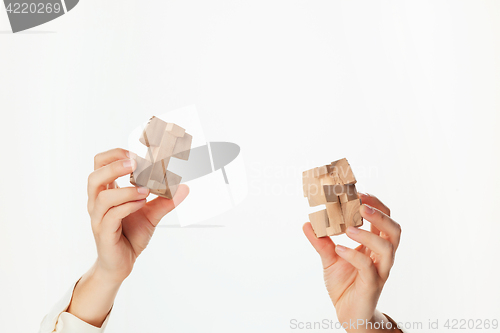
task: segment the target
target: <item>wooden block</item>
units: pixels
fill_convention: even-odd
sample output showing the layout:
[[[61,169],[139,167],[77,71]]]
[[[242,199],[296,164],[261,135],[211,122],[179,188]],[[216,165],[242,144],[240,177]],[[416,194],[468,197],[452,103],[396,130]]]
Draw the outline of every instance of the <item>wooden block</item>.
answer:
[[[342,215],[343,213],[344,220],[346,227],[353,226],[357,227],[362,225],[363,223],[361,216],[359,211],[361,204],[359,199],[355,200],[354,200],[343,203],[341,203]]]
[[[137,167],[131,175],[131,177],[130,182],[134,185],[138,186],[147,187],[147,184],[150,178],[151,173],[152,169],[152,163],[148,160],[142,158],[138,156],[134,158],[137,164]]]
[[[155,180],[149,180],[147,184],[147,186],[150,190],[150,193],[155,194],[160,196],[164,196],[167,189],[167,186]]]
[[[327,214],[326,209],[313,213],[309,214],[309,218],[314,231],[317,237],[323,237],[327,236],[326,229],[326,227],[328,222],[328,218]]]
[[[313,176],[317,178],[327,174],[328,172],[328,166],[326,165],[324,166],[323,166],[312,169],[313,171]]]
[[[167,124],[167,123],[158,118],[153,116],[149,121],[144,130],[140,138],[140,142],[148,147],[155,147],[159,146],[162,140],[163,132],[164,134]]]
[[[171,132],[169,133],[176,137],[183,137],[185,133],[185,129],[173,123],[167,123],[166,127],[166,131]]]
[[[347,159],[343,158],[343,159],[338,160],[331,163],[329,168],[330,174],[333,174],[333,177],[338,177],[338,178],[342,184],[355,184],[356,180]]]
[[[347,185],[343,185],[344,191],[347,195],[348,201],[356,200],[360,198],[359,197],[358,193],[354,184],[351,184]]]
[[[178,187],[181,182],[182,177],[174,173],[167,170],[165,180],[167,186],[167,190],[164,197],[169,198],[167,199],[172,199],[176,192]]]
[[[192,142],[192,136],[189,134],[185,133],[183,137],[180,137],[176,140],[174,149],[172,155],[173,157],[178,158],[184,160],[188,160],[190,152],[190,150]]]
[[[164,131],[161,142],[159,146],[155,147],[150,147],[146,159],[153,161],[151,162],[156,162],[162,160],[166,158],[172,157],[176,143],[177,138],[168,132]]]
[[[340,203],[326,203],[326,208],[329,224],[326,230],[328,235],[338,235],[343,233],[341,225],[344,225],[344,220],[341,208]]]
[[[339,196],[345,193],[346,189],[345,189],[344,185],[337,184],[335,185],[323,185],[323,190],[325,194],[326,200],[328,202],[338,202],[339,200]]]
[[[341,204],[345,203],[349,201],[348,198],[347,194],[343,193],[339,195],[339,200]]]
[[[326,198],[323,191],[321,183],[319,179],[315,177],[309,177],[309,173],[304,176],[303,174],[303,190],[304,194],[308,199],[310,207],[314,207],[326,203]]]
[[[168,165],[170,158],[165,158],[167,159],[161,160],[153,164],[152,169],[150,176],[150,179],[153,180],[157,181],[161,183],[164,183],[164,181],[167,170]]]

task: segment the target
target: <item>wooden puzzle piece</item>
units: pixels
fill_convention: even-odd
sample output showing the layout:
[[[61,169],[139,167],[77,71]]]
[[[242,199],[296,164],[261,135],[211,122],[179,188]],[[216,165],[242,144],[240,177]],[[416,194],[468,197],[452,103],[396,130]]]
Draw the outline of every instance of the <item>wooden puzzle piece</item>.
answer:
[[[186,133],[183,137],[179,137],[176,142],[175,148],[172,154],[172,156],[183,160],[188,160],[190,154],[190,150],[192,141],[192,136]]]
[[[309,214],[309,218],[317,237],[323,237],[328,235],[326,231],[326,227],[328,223],[328,217],[326,209],[313,213]]]
[[[349,201],[343,204],[342,205],[342,212],[344,219],[344,220],[346,227],[352,226],[355,227],[360,226],[363,224],[362,219],[360,213],[360,208],[361,204],[359,199],[355,200]]]
[[[326,229],[328,235],[337,235],[341,234],[345,232],[345,225],[340,203],[326,203],[326,208],[328,219],[328,225],[329,225]]]
[[[149,121],[141,135],[139,141],[148,147],[146,158],[136,157],[137,164],[137,168],[131,175],[130,180],[132,184],[149,188],[153,194],[171,199],[174,195],[181,181],[181,177],[167,170],[167,168],[171,157],[188,160],[192,141],[192,136],[184,131],[182,127],[172,123],[167,123],[160,119],[153,116]]]
[[[318,237],[337,235],[344,233],[347,227],[352,226],[361,226],[363,222],[359,212],[360,202],[358,194],[355,186],[356,180],[349,164],[345,158],[327,165],[308,170],[303,172],[303,188],[304,196],[308,198],[309,204],[312,207],[325,204],[326,209],[309,215],[313,229]]]

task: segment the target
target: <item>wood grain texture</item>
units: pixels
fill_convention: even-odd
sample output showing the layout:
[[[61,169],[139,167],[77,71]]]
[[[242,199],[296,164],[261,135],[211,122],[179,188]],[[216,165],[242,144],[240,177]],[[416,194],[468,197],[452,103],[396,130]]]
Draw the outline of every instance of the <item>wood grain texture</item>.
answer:
[[[329,236],[342,234],[343,232],[341,225],[344,225],[344,220],[342,212],[340,203],[328,203],[325,205],[329,222],[329,226],[328,226],[326,231]]]
[[[360,214],[360,208],[361,204],[359,199],[350,201],[341,204],[341,207],[346,227],[352,226],[357,227],[362,226],[363,224],[362,218]]]

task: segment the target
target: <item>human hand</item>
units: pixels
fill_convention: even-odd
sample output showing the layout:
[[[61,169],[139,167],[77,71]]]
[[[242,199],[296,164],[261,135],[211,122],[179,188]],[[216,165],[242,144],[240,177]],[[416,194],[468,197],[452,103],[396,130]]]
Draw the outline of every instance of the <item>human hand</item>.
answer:
[[[137,166],[134,158],[134,154],[122,149],[115,149],[96,155],[94,161],[94,170],[88,178],[88,211],[91,218],[92,228],[97,248],[98,258],[95,265],[95,269],[112,281],[122,282],[131,272],[136,259],[147,246],[154,232],[157,225],[164,216],[182,202],[189,193],[189,188],[185,185],[180,185],[172,201],[162,197],[146,202],[149,192],[148,188],[135,187],[117,188],[115,180],[119,177],[129,175]]]
[[[396,251],[400,242],[401,229],[398,223],[390,218],[390,210],[377,198],[373,196],[360,194],[362,205],[360,209],[361,216],[371,223],[371,232],[353,227],[349,227],[346,232],[348,237],[361,244],[354,250],[334,243],[330,237],[317,238],[309,222],[303,225],[303,229],[306,236],[321,257],[324,273],[324,278],[328,293],[335,307],[339,323],[364,322],[358,328],[347,327],[346,332],[400,332],[396,329],[390,330],[374,330],[366,329],[366,323],[389,322],[383,314],[376,310],[377,303],[394,261]]]

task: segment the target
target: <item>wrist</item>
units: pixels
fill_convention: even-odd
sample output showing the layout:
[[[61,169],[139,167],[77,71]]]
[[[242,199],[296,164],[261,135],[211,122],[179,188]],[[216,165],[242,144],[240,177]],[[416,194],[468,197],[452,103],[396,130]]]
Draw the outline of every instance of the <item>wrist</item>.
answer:
[[[88,273],[89,273],[89,278],[96,281],[104,287],[115,288],[119,288],[123,282],[129,274],[122,274],[114,272],[108,271],[110,270],[105,269],[100,265],[98,259],[95,264],[91,268]]]

